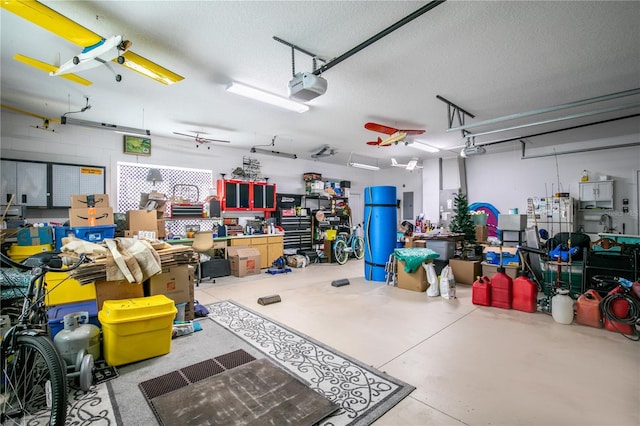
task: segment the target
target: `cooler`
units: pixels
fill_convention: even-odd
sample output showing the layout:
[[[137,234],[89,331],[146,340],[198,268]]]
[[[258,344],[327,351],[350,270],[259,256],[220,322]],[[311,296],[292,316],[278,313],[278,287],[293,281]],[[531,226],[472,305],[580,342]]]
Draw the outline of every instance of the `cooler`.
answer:
[[[105,360],[110,366],[117,366],[143,360],[165,354],[170,353],[173,320],[177,312],[174,301],[163,295],[157,295],[148,297],[118,300],[106,300],[98,314],[98,319],[102,325],[103,333],[103,352]]]

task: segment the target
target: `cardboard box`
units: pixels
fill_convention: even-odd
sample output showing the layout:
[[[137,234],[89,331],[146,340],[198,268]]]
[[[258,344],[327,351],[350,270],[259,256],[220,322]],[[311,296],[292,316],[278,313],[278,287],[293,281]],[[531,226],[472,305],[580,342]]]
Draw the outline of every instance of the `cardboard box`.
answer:
[[[485,225],[476,225],[475,228],[475,236],[476,242],[486,242],[488,238],[488,227]]]
[[[126,280],[112,281],[100,280],[95,282],[96,300],[97,300],[98,310],[101,310],[105,300],[117,300],[133,298],[139,298],[144,296],[143,284],[139,283],[130,283]]]
[[[260,274],[260,264],[261,262],[260,253],[257,249],[246,246],[232,246],[228,248],[228,256],[231,266],[231,274],[237,277],[243,277],[247,275]]]
[[[155,210],[157,218],[161,218],[165,216],[166,206],[167,202],[165,194],[155,192],[149,193],[141,193],[141,196],[139,206],[140,210]]]
[[[449,259],[449,265],[452,270],[456,283],[461,284],[465,284],[472,285],[478,276],[482,275],[482,269],[480,261],[473,261],[457,259]]]
[[[82,227],[104,225],[110,225],[114,224],[113,209],[108,207],[92,208],[88,208],[73,208],[69,209],[69,221],[71,227]]]
[[[482,275],[491,278],[497,271],[498,265],[490,264],[486,262],[482,262]],[[517,278],[517,272],[519,268],[512,266],[504,266],[506,275],[507,275],[513,279]]]
[[[193,286],[192,276],[187,265],[180,265],[164,269],[161,274],[155,275],[145,282],[144,291],[144,296],[164,295],[173,300],[176,304],[186,302],[193,302],[192,292],[190,290]]]
[[[414,272],[410,273],[405,272],[405,262],[402,260],[398,260],[397,269],[397,284],[398,288],[421,292],[425,292],[429,285],[427,281],[426,272],[423,266],[419,266]]]
[[[498,228],[501,230],[508,230],[515,231],[524,230],[527,225],[527,215],[523,214],[498,214]]]
[[[31,246],[38,245],[53,244],[54,239],[53,236],[53,228],[48,226],[46,227],[40,227],[18,228],[16,237],[17,239],[17,244],[21,246]]]
[[[157,224],[158,226],[155,210],[131,210],[126,212],[126,224],[127,230],[134,231],[153,231],[157,233]]]
[[[160,239],[164,239],[166,236],[166,224],[164,219],[157,219],[156,223],[157,231],[157,238]]]
[[[71,208],[86,208],[90,207],[103,208],[109,207],[109,196],[106,194],[91,194],[87,195],[71,195]]]

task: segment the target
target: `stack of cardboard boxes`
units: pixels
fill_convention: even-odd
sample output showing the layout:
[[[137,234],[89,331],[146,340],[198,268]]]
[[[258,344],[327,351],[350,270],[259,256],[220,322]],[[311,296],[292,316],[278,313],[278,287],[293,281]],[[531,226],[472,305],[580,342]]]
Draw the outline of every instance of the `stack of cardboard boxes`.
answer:
[[[157,239],[165,238],[166,234],[165,227],[165,221],[164,217],[166,201],[163,194],[145,194],[146,201],[141,203],[141,210],[131,210],[126,213],[127,230],[125,232],[125,237],[133,237],[138,235],[141,231],[154,232]]]
[[[114,224],[113,210],[109,205],[109,196],[106,194],[92,194],[88,195],[71,195],[71,207],[69,210],[69,223],[71,228],[80,227],[88,227]]]

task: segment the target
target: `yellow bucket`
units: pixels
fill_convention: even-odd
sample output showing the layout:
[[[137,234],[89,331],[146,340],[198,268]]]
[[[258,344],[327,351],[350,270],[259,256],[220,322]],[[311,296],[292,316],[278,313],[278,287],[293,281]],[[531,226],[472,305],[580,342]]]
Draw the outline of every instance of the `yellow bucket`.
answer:
[[[16,262],[21,262],[30,256],[39,253],[44,252],[53,251],[53,246],[50,244],[41,245],[25,246],[20,246],[16,244],[12,244],[7,253],[12,260]]]
[[[326,231],[326,239],[329,240],[335,240],[337,235],[337,230],[331,229],[330,229]]]

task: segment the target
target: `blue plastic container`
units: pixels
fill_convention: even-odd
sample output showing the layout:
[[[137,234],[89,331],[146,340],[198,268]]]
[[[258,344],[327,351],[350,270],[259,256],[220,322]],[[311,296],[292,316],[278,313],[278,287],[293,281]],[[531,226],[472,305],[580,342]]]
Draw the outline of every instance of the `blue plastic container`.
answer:
[[[396,247],[397,239],[397,198],[395,186],[365,187],[364,214],[364,229],[365,255],[364,259],[365,279],[372,281],[386,282],[386,275],[385,266]]]
[[[71,228],[76,238],[95,243],[103,241],[106,238],[114,238],[115,234],[116,225],[115,224],[111,225],[105,225],[86,227],[77,227]]]
[[[53,229],[55,244],[55,250],[59,252],[62,246],[62,238],[66,237],[70,234],[73,235],[73,232],[71,231],[71,227],[67,226],[54,226]]]
[[[80,302],[65,304],[50,306],[47,311],[49,331],[51,339],[53,339],[57,333],[64,329],[64,315],[71,314],[77,312],[89,312],[89,324],[92,324],[101,327],[101,325],[98,319],[98,309],[96,300],[89,300]]]

